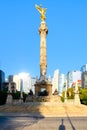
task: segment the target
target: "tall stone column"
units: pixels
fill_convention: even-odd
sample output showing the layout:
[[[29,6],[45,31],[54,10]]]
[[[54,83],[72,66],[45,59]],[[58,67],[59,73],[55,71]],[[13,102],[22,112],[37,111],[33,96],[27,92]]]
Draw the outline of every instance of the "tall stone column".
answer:
[[[47,29],[46,22],[44,21],[42,21],[39,28],[40,40],[40,77],[43,76],[47,75],[46,74],[47,62],[46,48],[46,36],[48,32],[48,27]]]
[[[52,85],[50,81],[49,80],[46,75],[47,66],[47,62],[46,47],[46,37],[48,32],[48,28],[47,28],[45,20],[46,18],[45,14],[46,12],[46,8],[42,8],[41,6],[35,5],[36,9],[38,10],[41,15],[41,21],[39,29],[40,39],[40,78],[36,80],[35,87],[35,95],[39,95],[40,92],[44,90],[42,89],[45,89],[47,91],[48,95],[52,95]]]

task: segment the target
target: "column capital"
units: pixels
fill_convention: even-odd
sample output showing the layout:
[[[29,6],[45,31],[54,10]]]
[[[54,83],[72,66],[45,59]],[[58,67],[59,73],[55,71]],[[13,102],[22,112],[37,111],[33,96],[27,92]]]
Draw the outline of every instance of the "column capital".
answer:
[[[41,35],[41,32],[46,32],[47,35],[48,33],[48,29],[45,21],[42,21],[39,28],[39,32]]]

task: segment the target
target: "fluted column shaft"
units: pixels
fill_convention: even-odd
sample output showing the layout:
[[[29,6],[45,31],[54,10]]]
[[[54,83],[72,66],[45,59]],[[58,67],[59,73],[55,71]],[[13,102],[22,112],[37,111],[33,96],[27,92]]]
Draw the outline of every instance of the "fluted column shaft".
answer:
[[[40,41],[40,76],[45,76],[46,75],[47,61],[46,48],[46,36],[48,32],[48,29],[46,25],[45,21],[42,21],[40,27],[39,27]]]

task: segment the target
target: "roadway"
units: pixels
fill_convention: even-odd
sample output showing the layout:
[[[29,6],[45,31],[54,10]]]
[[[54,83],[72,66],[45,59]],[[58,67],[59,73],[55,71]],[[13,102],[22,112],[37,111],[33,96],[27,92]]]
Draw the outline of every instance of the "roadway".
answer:
[[[45,117],[29,116],[25,115],[27,116],[0,116],[0,130],[87,130],[87,117],[68,117],[70,116],[64,117]]]

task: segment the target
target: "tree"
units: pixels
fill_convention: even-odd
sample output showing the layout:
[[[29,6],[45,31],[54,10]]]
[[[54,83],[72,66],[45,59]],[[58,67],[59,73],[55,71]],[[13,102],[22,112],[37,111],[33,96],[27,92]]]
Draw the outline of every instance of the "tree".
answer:
[[[74,88],[72,87],[73,88],[68,88],[66,93],[67,95],[67,99],[74,99]],[[64,102],[65,95],[65,91],[63,91],[62,94],[61,100]]]
[[[13,99],[20,99],[20,91],[15,91],[17,92],[13,92],[12,95]]]
[[[3,90],[2,92],[0,89],[0,105],[4,105],[6,103],[7,95],[7,91]]]
[[[81,89],[80,94],[80,99],[81,103],[87,105],[87,88],[83,89]]]
[[[26,100],[27,94],[23,92],[23,102],[27,101]]]
[[[73,86],[72,88],[68,88],[67,91],[67,98],[70,99],[74,99],[74,93]]]

